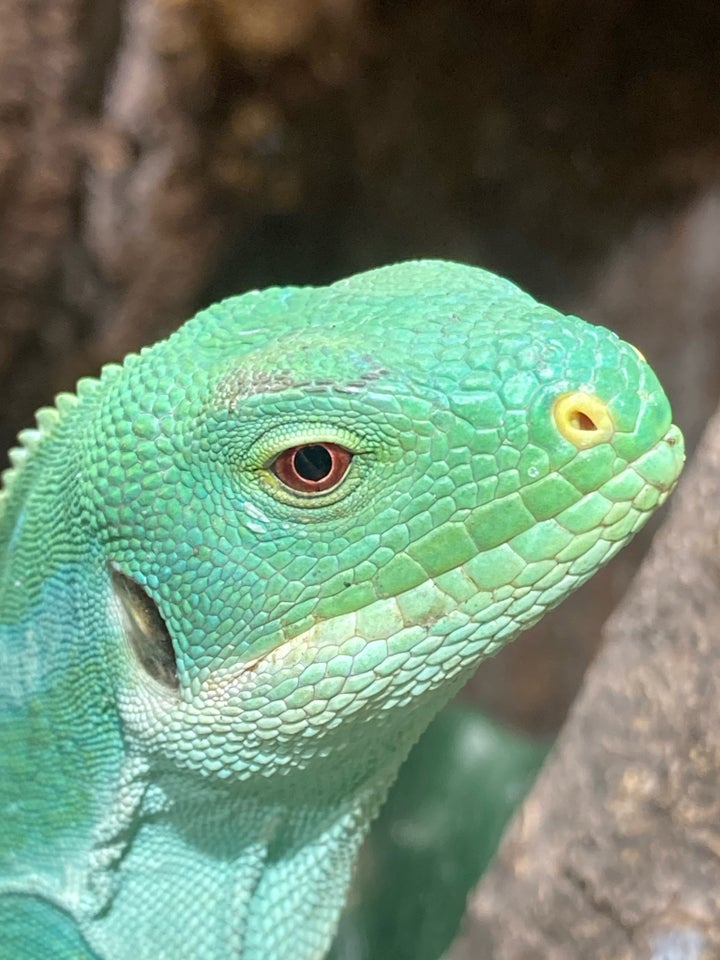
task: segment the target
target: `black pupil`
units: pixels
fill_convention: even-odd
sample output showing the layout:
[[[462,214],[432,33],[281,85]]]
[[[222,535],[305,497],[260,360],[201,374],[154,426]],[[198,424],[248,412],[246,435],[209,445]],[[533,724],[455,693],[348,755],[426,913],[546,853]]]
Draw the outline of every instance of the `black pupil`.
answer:
[[[330,474],[332,467],[332,456],[325,446],[317,444],[300,447],[293,456],[293,466],[299,477],[307,481],[318,482],[324,479]]]

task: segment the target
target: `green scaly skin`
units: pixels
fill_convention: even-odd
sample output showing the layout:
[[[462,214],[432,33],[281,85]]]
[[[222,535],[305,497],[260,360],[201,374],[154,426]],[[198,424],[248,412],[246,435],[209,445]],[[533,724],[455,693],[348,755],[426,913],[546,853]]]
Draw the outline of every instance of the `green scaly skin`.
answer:
[[[55,960],[317,960],[325,955],[337,924],[359,845],[403,759],[432,717],[482,660],[541,617],[621,548],[672,490],[682,465],[682,439],[658,380],[640,354],[610,332],[540,305],[509,283],[477,268],[424,260],[372,271],[321,289],[273,289],[227,300],[197,315],[169,339],[78,385],[77,396],[62,395],[21,438],[0,502],[0,959]],[[289,447],[334,443],[354,455],[343,481],[323,493],[298,494],[275,475],[275,458]],[[561,429],[556,398],[574,392],[591,395],[601,424],[568,415],[575,432]]]

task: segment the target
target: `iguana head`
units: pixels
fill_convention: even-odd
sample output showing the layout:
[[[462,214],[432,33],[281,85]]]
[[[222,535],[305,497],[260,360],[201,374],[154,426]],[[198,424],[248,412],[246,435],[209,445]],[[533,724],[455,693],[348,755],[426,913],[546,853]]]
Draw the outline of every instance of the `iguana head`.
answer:
[[[682,440],[659,382],[641,354],[610,332],[540,305],[509,283],[479,269],[443,262],[402,263],[319,289],[273,289],[232,298],[199,314],[173,336],[112,370],[92,420],[79,493],[108,568],[110,606],[116,627],[111,640],[127,737],[179,764],[224,778],[302,769],[367,747],[368,764],[380,762],[373,729],[411,739],[474,666],[536,620],[615,554],[673,489],[683,461]]]

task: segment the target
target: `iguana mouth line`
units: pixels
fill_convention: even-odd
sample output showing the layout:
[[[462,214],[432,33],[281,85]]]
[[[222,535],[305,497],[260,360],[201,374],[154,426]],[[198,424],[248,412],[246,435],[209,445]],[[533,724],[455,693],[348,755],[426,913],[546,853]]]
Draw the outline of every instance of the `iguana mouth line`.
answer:
[[[634,511],[632,517],[624,516],[620,522],[628,525],[628,532],[619,538],[621,543],[631,535],[634,529],[631,520],[638,526],[643,515],[654,509],[666,499],[677,483],[683,458],[682,436],[676,425],[672,425],[655,445],[629,464],[628,468],[636,469],[644,484],[639,494],[627,501],[629,505],[628,514]],[[340,617],[356,618],[370,607],[381,609],[383,604],[394,603],[397,597],[380,597],[360,609],[332,617],[318,618],[307,630],[288,638],[282,638],[274,646],[220,674],[215,670],[203,681],[202,686],[206,691],[226,692],[265,665],[284,662],[287,656],[300,648],[305,650],[323,646],[330,642],[337,642],[337,622]],[[450,605],[434,610],[432,604],[411,620],[403,621],[403,628],[417,627],[430,628],[441,619],[460,607],[458,601],[452,600]],[[667,473],[657,477],[650,468],[646,476],[642,468],[650,466],[654,456],[664,448],[672,452],[672,464],[661,462],[659,468]],[[434,584],[438,577],[428,576],[424,581],[399,593],[398,598],[432,584],[436,591],[435,598],[448,597]],[[460,572],[465,574],[467,565],[484,551],[479,551],[468,560],[461,561],[438,576]],[[351,635],[363,643],[368,642],[359,630],[345,631],[347,640]],[[598,523],[599,530],[615,527],[619,521],[613,520]],[[640,502],[649,490],[657,494],[648,505]],[[609,544],[616,540],[599,536]],[[553,518],[561,523],[562,512]],[[475,586],[476,593],[482,592],[482,586]],[[511,546],[513,538],[509,538],[504,544]]]

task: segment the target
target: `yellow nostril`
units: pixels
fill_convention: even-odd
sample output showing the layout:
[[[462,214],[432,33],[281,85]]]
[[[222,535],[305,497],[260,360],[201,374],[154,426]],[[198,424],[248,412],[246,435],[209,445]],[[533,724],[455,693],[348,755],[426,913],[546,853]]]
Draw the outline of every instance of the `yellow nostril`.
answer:
[[[609,440],[614,432],[614,424],[606,404],[593,394],[581,392],[574,392],[559,396],[554,402],[552,410],[553,416],[560,433],[569,441],[579,449],[585,449]]]

